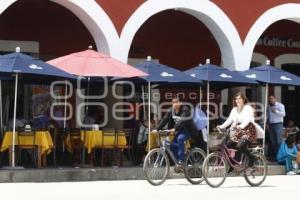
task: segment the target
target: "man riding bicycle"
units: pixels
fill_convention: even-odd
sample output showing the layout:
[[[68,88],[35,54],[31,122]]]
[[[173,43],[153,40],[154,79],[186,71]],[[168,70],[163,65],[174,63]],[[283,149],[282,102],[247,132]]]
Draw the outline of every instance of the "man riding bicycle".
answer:
[[[153,131],[161,130],[168,124],[167,128],[170,129],[174,129],[174,130],[176,134],[174,139],[171,145],[171,150],[178,161],[178,165],[177,167],[178,169],[182,169],[185,156],[185,141],[186,141],[192,137],[192,138],[196,138],[198,134],[197,128],[194,123],[191,115],[191,111],[189,110],[187,106],[182,105],[182,103],[181,99],[177,96],[172,99],[172,107],[164,116],[157,127],[157,128],[158,129]]]

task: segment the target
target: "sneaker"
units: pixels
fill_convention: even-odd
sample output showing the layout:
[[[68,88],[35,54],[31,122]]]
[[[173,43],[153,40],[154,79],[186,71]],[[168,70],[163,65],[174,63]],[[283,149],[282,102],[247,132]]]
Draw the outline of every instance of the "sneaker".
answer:
[[[292,171],[290,171],[285,174],[287,175],[296,175],[296,172]]]
[[[227,173],[230,174],[234,172],[234,168],[230,166]]]
[[[176,165],[174,169],[175,173],[182,173],[184,168],[184,166],[183,162],[179,161],[177,165]]]

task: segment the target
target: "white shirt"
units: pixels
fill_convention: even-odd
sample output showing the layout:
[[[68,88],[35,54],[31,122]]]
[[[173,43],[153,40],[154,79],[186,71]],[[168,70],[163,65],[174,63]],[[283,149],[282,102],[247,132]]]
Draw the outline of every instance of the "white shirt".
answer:
[[[238,123],[239,124],[238,127],[242,129],[244,129],[250,122],[254,122],[254,112],[253,108],[249,105],[244,105],[243,109],[240,111],[239,112],[238,107],[235,107],[232,109],[230,114],[226,121],[219,127],[222,129],[223,129],[231,125],[231,127],[236,127]]]
[[[285,106],[282,104],[278,102],[274,102],[276,103],[272,106],[269,105],[267,109],[268,119],[268,120],[270,124],[277,123],[283,123],[283,116],[284,118],[286,114],[285,111]],[[272,110],[273,108],[275,111],[274,113]]]
[[[246,127],[250,122],[254,124],[255,128],[256,128],[257,138],[264,138],[265,135],[263,130],[256,122],[255,124],[254,112],[253,108],[249,105],[245,105],[243,109],[239,112],[237,107],[235,107],[232,109],[230,114],[226,121],[219,127],[222,129],[223,129],[231,125],[232,128],[238,124],[240,124],[238,127],[242,129]]]

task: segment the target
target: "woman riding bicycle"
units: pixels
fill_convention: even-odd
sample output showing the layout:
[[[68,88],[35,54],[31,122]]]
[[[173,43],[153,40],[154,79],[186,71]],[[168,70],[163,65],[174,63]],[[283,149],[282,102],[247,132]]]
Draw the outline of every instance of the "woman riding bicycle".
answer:
[[[233,101],[233,108],[227,120],[221,125],[217,126],[217,128],[224,129],[230,126],[230,132],[229,134],[230,140],[226,142],[228,147],[237,147],[238,152],[242,153],[247,156],[249,160],[248,167],[253,167],[254,162],[255,158],[250,152],[248,148],[249,144],[256,143],[257,137],[257,131],[262,131],[262,129],[255,123],[254,118],[254,111],[252,107],[248,105],[248,101],[247,97],[243,94],[239,92],[234,96]]]

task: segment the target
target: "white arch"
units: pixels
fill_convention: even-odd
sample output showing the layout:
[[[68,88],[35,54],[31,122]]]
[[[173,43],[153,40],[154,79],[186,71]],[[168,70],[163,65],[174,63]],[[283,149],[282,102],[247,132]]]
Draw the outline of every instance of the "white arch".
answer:
[[[139,7],[135,12],[129,19],[125,25],[122,31],[120,38],[120,47],[123,49],[120,51],[119,58],[126,62],[128,58],[129,51],[134,37],[136,33],[142,25],[144,23],[152,16],[160,12],[171,9],[175,9],[192,15],[198,19],[208,27],[214,36],[221,50],[222,57],[222,61],[223,65],[228,67],[234,69],[238,63],[237,52],[241,49],[242,45],[239,35],[234,25],[223,11],[211,1],[205,0],[148,0]]]
[[[274,66],[279,67],[277,68],[282,68],[282,65],[285,64],[300,63],[300,54],[283,54],[281,55],[280,55],[274,59]],[[279,86],[275,87],[275,94],[277,98],[281,101],[282,95],[281,91],[281,87],[277,87]]]
[[[252,57],[251,61],[259,63],[262,65],[266,63],[266,60],[269,60],[268,57],[263,54],[255,52],[254,52],[252,56]]]
[[[300,54],[283,54],[279,56],[274,59],[274,65],[277,67],[281,68],[283,64],[285,64],[300,63]]]
[[[275,7],[268,10],[262,15],[261,15],[251,28],[246,37],[244,43],[243,47],[243,51],[241,52],[240,56],[243,61],[242,67],[241,70],[246,70],[249,68],[254,48],[258,40],[265,30],[271,25],[276,22],[284,19],[289,20],[291,20],[297,22],[300,18],[300,4],[290,3],[289,4],[285,4],[278,6]]]
[[[119,38],[116,30],[112,22],[108,16],[102,8],[93,0],[50,0],[70,10],[73,14],[79,18],[89,31],[93,37],[99,51],[109,54],[114,55],[116,50],[117,43]],[[4,11],[17,0],[1,0],[0,9],[0,15]]]

